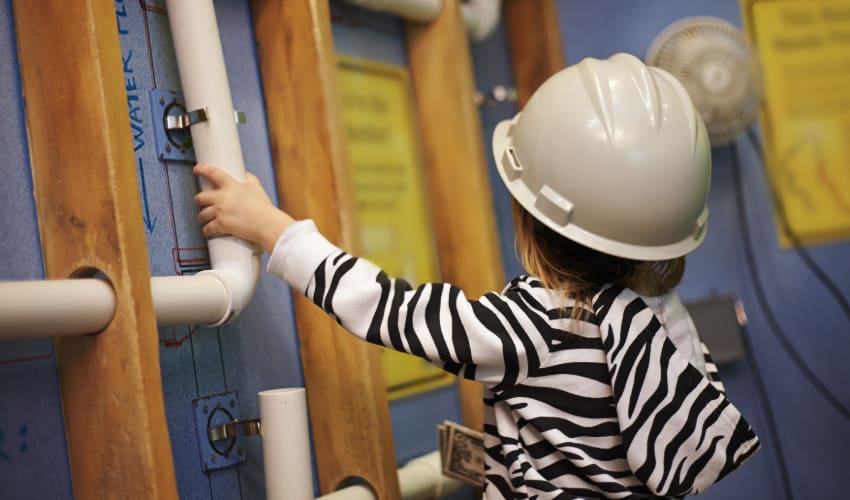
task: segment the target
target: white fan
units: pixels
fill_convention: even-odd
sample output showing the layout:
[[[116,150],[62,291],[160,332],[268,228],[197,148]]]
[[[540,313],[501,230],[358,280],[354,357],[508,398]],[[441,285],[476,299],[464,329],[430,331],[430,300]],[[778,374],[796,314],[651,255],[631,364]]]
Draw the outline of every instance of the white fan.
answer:
[[[679,79],[688,91],[705,123],[713,146],[728,144],[749,127],[756,117],[760,98],[757,66],[753,52],[741,31],[725,20],[712,17],[689,17],[673,23],[661,32],[652,43],[646,58],[646,64],[664,69]]]

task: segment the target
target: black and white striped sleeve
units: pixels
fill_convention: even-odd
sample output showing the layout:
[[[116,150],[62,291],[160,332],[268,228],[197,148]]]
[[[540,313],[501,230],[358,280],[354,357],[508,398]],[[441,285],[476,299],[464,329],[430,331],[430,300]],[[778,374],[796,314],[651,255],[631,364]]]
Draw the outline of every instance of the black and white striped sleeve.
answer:
[[[391,278],[369,261],[352,256],[338,249],[318,233],[312,221],[299,221],[288,228],[277,243],[268,265],[269,272],[285,280],[297,291],[304,293],[349,331],[370,342],[424,358],[453,373],[497,386],[513,385],[523,380],[541,364],[539,349],[546,344],[535,327],[535,322],[540,322],[541,314],[522,301],[491,292],[476,300],[468,300],[460,288],[444,283],[431,283],[412,288],[405,280]]]

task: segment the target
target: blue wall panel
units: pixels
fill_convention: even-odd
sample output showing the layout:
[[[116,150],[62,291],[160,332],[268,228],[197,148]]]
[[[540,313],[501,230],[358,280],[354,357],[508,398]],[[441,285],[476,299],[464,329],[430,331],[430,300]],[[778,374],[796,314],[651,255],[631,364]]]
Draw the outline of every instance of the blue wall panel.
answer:
[[[253,302],[234,323],[218,328],[181,327],[163,328],[159,331],[164,396],[180,497],[203,499],[262,498],[264,494],[262,452],[259,438],[240,438],[238,445],[245,450],[247,459],[242,464],[205,473],[201,465],[192,406],[193,399],[234,391],[239,399],[242,419],[259,416],[257,392],[265,389],[303,385],[288,286],[263,275]],[[191,274],[209,265],[204,241],[200,233],[193,197],[197,190],[196,180],[191,173],[191,162],[159,161],[152,128],[161,121],[161,110],[148,97],[150,90],[179,91],[180,87],[164,2],[116,1],[116,13],[128,86],[128,103],[133,129],[152,275]],[[275,189],[249,3],[227,0],[215,4],[235,109],[247,112],[247,123],[238,126],[246,168],[258,176],[274,200]]]
[[[0,497],[12,499],[37,497],[63,499],[72,497],[63,421],[52,341],[48,339],[0,341]],[[36,217],[22,99],[11,0],[3,0],[0,4],[0,115],[0,231],[0,280],[40,279],[44,277]]]

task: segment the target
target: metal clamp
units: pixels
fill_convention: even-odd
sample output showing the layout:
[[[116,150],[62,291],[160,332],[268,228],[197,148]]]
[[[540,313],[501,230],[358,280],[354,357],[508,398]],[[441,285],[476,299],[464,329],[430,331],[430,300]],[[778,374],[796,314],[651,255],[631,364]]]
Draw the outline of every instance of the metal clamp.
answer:
[[[503,85],[496,85],[489,90],[490,91],[483,92],[476,90],[474,97],[475,102],[477,106],[487,106],[518,101],[517,100],[517,91],[515,87]]]
[[[185,114],[171,115],[166,116],[166,122],[165,126],[166,130],[182,130],[187,129],[193,125],[203,122],[208,121],[208,107],[203,108],[191,111]],[[237,124],[243,124],[247,122],[247,114],[243,111],[234,111],[234,119]]]
[[[239,437],[239,435],[246,436],[261,435],[262,433],[260,418],[246,420],[234,420],[224,424],[211,427],[208,430],[209,439],[211,443],[222,440]]]
[[[206,106],[200,109],[190,111],[185,114],[171,115],[166,116],[166,122],[165,126],[166,130],[179,130],[186,129],[195,124],[203,122],[208,120],[208,110]]]

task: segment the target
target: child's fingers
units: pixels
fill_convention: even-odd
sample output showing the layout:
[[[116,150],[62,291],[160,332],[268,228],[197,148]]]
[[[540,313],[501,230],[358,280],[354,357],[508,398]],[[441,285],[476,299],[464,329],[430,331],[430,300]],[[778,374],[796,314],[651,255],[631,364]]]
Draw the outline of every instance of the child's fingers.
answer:
[[[229,183],[235,181],[228,173],[223,170],[213,166],[204,164],[198,164],[193,169],[194,174],[205,178],[212,182],[213,185],[217,188],[225,186]]]
[[[208,238],[212,238],[217,236],[221,236],[222,234],[218,228],[216,222],[214,221],[203,226],[202,231],[204,237]]]
[[[202,191],[195,195],[194,201],[196,205],[200,207],[209,206],[214,204],[217,198],[217,192],[209,190],[211,191]]]
[[[207,206],[201,210],[200,210],[198,218],[200,223],[204,225],[215,219],[216,214],[214,206]]]

